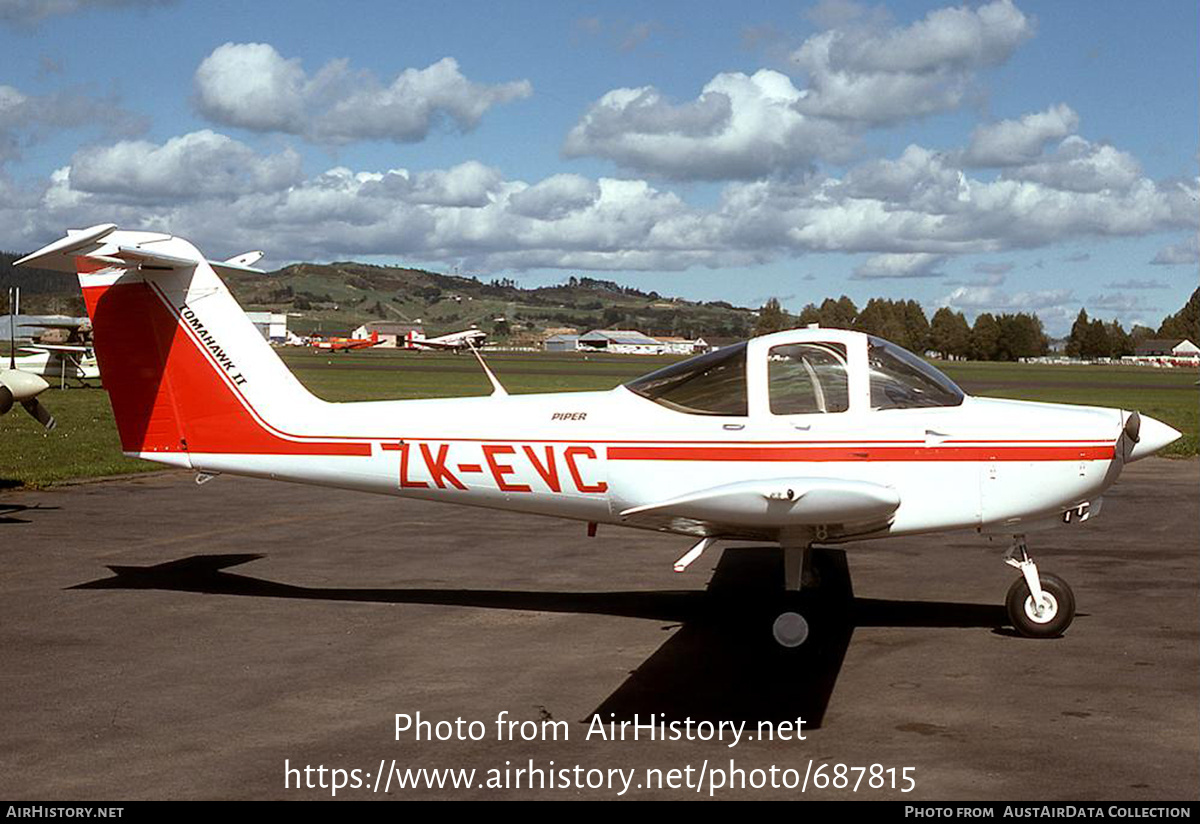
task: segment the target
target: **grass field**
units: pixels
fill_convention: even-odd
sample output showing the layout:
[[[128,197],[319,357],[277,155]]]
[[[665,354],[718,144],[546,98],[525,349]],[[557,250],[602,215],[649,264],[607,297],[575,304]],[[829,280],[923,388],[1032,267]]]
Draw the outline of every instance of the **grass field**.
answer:
[[[1164,453],[1181,458],[1198,454],[1200,421],[1195,372],[1112,366],[1065,366],[969,362],[939,365],[969,393],[984,396],[1130,408],[1167,422],[1185,434]],[[58,429],[48,434],[19,408],[0,418],[0,487],[43,486],[70,480],[161,469],[160,465],[122,457],[106,392],[96,389],[49,390],[41,398],[59,420]],[[489,385],[472,356],[380,350],[333,354],[296,349],[281,353],[298,378],[317,395],[333,401],[459,396],[488,393]],[[511,393],[607,389],[673,361],[678,358],[635,356],[585,356],[532,353],[497,353],[487,357],[491,366]]]

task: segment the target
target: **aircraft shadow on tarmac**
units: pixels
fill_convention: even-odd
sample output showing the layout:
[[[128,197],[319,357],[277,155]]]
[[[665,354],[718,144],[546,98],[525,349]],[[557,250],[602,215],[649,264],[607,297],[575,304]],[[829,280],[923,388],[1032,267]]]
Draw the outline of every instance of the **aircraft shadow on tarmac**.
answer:
[[[635,617],[679,625],[669,638],[592,712],[606,722],[667,713],[659,720],[779,721],[803,718],[807,727],[820,727],[855,627],[1002,627],[1008,619],[1000,606],[939,602],[855,599],[843,550],[813,549],[812,566],[819,585],[785,598],[782,588],[782,552],[771,547],[724,551],[706,591],[553,592],[450,589],[366,589],[303,587],[222,571],[264,557],[256,554],[199,555],[148,567],[110,566],[114,576],[77,585],[70,589],[148,589],[242,596],[401,604],[426,604]],[[782,605],[806,616],[811,632],[806,643],[789,650],[775,643],[770,628]]]
[[[19,524],[32,523],[28,519],[16,517],[16,513],[23,513],[37,510],[44,511],[57,510],[59,507],[47,507],[37,504],[33,506],[29,506],[12,504],[0,504],[0,524]],[[0,481],[1,487],[4,481]]]

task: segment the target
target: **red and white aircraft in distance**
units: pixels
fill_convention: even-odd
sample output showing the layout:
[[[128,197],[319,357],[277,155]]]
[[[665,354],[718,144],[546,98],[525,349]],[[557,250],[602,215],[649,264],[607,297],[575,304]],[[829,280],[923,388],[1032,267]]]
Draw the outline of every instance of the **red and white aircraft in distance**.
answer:
[[[810,328],[774,333],[680,362],[608,391],[509,396],[489,369],[492,395],[472,398],[332,403],[316,398],[299,383],[245,316],[218,276],[230,262],[209,262],[187,241],[167,234],[121,230],[105,224],[74,232],[17,262],[77,272],[95,332],[95,343],[125,454],[197,471],[199,479],[229,473],[561,517],[587,522],[670,532],[698,541],[674,566],[680,572],[716,541],[774,542],[784,550],[784,590],[800,590],[809,546],[961,529],[1012,536],[1006,561],[1020,571],[1005,601],[1014,627],[1026,637],[1058,636],[1074,618],[1074,594],[1060,578],[1040,572],[1026,551],[1025,532],[1089,520],[1126,464],[1152,454],[1180,436],[1160,421],[1123,410],[971,397],[923,360],[882,339],[850,331]],[[808,625],[786,596],[773,628],[779,644],[796,647],[808,636]]]
[[[313,338],[310,344],[313,348],[320,350],[343,352],[373,347],[379,344],[378,331],[373,331],[369,338],[346,338],[342,337],[320,338]]]
[[[476,328],[466,330],[426,339],[420,332],[413,331],[404,337],[404,348],[418,349],[447,350],[456,352],[478,348],[487,337],[487,333]]]

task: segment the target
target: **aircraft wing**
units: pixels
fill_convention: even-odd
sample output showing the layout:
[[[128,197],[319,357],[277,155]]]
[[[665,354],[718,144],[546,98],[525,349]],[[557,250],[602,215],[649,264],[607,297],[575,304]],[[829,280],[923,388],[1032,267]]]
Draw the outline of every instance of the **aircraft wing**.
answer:
[[[91,352],[92,348],[87,346],[79,345],[49,344],[29,344],[20,347],[20,351],[27,352],[49,352],[62,353],[87,354]]]
[[[630,525],[718,537],[768,538],[788,529],[835,525],[885,525],[900,505],[900,495],[892,488],[870,482],[838,479],[793,477],[739,482],[701,490],[659,502],[624,509],[619,516]]]
[[[47,329],[63,329],[74,330],[86,328],[90,328],[90,321],[84,320],[66,320],[62,321],[46,320],[38,322],[24,322],[20,324],[23,327],[27,327]]]

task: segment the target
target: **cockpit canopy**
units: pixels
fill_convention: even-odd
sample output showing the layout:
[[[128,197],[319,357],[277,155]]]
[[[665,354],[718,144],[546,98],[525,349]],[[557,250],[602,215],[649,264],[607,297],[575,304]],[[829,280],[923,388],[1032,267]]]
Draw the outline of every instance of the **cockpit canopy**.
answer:
[[[688,414],[744,417],[752,414],[795,415],[840,413],[855,410],[876,410],[958,406],[965,395],[949,378],[914,354],[881,338],[848,331],[810,328],[777,333],[757,338],[676,363],[625,384],[628,390],[670,409]]]

